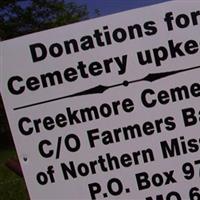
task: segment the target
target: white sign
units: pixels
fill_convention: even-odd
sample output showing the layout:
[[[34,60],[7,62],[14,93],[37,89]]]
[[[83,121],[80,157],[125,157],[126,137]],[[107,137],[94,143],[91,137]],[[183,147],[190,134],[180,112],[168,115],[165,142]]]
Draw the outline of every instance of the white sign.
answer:
[[[129,11],[58,28],[2,42],[0,47],[1,65],[1,91],[14,140],[25,177],[26,183],[32,200],[85,199],[132,199],[153,200],[157,199],[176,200],[188,199],[193,200],[200,199],[200,137],[199,133],[200,127],[200,36],[200,1],[176,1]]]

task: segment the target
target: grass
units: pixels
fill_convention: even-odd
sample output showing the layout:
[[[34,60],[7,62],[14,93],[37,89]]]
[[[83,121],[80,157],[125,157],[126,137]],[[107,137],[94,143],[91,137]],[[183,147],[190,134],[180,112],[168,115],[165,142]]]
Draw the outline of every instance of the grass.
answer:
[[[23,179],[16,175],[15,173],[8,169],[5,165],[5,163],[8,159],[16,157],[16,154],[14,150],[4,149],[0,149],[0,200],[27,200],[26,189]]]

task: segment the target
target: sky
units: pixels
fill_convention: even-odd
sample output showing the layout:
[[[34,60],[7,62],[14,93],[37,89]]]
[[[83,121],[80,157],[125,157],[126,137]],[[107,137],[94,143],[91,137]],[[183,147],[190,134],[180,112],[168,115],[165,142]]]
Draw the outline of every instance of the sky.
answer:
[[[80,5],[84,4],[87,5],[87,6],[89,13],[90,18],[95,17],[95,9],[99,9],[100,11],[101,16],[104,16],[110,14],[116,13],[122,11],[129,10],[135,8],[141,7],[163,2],[170,1],[168,0],[74,0],[72,1]],[[71,0],[66,0],[66,2],[69,2],[73,0]]]

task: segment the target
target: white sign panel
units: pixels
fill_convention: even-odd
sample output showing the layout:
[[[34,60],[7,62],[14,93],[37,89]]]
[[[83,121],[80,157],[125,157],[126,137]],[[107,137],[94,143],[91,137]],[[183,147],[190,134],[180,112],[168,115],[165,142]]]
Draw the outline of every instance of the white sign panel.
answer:
[[[176,1],[129,11],[54,29],[2,42],[0,47],[1,65],[1,91],[14,140],[25,177],[26,183],[32,200],[79,199],[133,199],[152,200],[156,199],[177,200],[187,199],[192,200],[200,199],[200,125],[200,36],[200,1]]]

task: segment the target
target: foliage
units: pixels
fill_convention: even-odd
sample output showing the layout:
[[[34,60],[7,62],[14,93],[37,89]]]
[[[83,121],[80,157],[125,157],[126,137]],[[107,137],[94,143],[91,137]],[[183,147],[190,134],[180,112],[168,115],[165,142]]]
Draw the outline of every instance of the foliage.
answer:
[[[12,158],[16,156],[14,150],[5,150],[0,149],[0,199],[3,200],[27,200],[26,186],[25,185],[24,180],[16,175],[8,169],[5,165],[5,163],[8,158]]]
[[[0,1],[0,38],[3,40],[8,39],[19,36],[55,27],[68,24],[87,19],[88,15],[87,8],[85,5],[78,5],[72,2],[67,3],[63,0],[33,0],[25,1],[9,0]]]
[[[0,151],[3,148],[9,147],[13,147],[13,141],[11,135],[10,130],[6,116],[1,96],[0,97]]]

